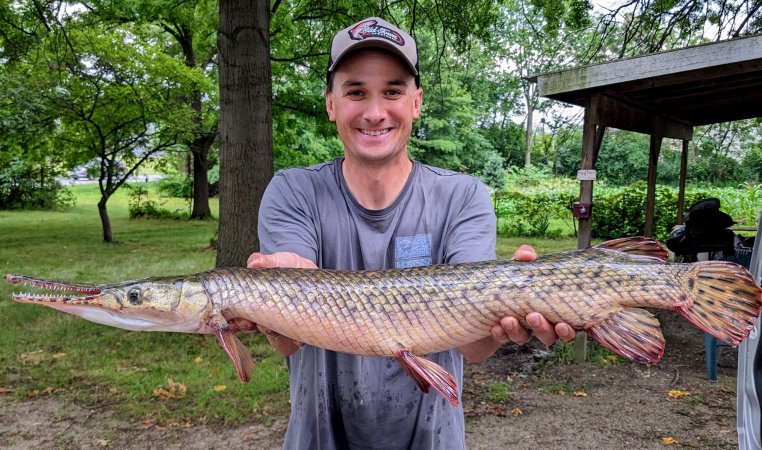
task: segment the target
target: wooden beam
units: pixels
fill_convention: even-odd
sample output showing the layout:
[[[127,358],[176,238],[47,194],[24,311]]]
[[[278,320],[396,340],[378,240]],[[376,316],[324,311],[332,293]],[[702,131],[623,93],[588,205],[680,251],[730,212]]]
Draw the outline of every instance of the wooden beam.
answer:
[[[677,210],[677,217],[676,224],[680,225],[684,223],[685,199],[685,189],[687,169],[688,155],[689,141],[682,140],[681,163],[679,181],[679,188]]]
[[[646,200],[645,227],[644,233],[646,237],[653,237],[654,231],[655,190],[657,174],[657,169],[658,161],[662,140],[661,136],[652,135],[650,141],[648,175]]]
[[[684,140],[692,140],[693,126],[685,122],[672,118],[667,115],[651,109],[634,101],[617,98],[614,92],[593,94],[591,97],[592,113],[592,122],[603,126],[669,138]]]
[[[743,63],[759,59],[762,55],[762,36],[759,35],[674,50],[598,64],[530,77],[538,82],[539,96],[552,97],[556,94],[599,88],[609,85],[665,76],[726,65],[743,68]]]

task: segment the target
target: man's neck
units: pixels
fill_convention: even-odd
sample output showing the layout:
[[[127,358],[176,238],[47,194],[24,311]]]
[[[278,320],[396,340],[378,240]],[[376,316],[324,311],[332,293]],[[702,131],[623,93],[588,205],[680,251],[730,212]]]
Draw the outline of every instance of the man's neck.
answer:
[[[368,164],[357,160],[344,160],[341,168],[344,178],[353,197],[364,207],[371,210],[378,210],[388,207],[395,201],[402,191],[412,171],[412,162],[406,157],[393,160],[380,163],[372,163]]]

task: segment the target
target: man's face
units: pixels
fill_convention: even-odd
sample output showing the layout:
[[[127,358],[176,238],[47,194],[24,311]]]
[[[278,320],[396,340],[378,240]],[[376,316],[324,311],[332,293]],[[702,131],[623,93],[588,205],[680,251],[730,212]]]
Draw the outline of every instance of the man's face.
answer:
[[[411,133],[413,120],[419,118],[422,99],[422,89],[416,88],[414,77],[407,67],[396,57],[385,52],[370,49],[358,51],[345,57],[333,75],[333,89],[326,94],[326,104],[329,120],[336,122],[338,133],[344,145],[345,157],[349,160],[356,160],[368,163],[384,162],[395,157],[407,158],[407,143]]]

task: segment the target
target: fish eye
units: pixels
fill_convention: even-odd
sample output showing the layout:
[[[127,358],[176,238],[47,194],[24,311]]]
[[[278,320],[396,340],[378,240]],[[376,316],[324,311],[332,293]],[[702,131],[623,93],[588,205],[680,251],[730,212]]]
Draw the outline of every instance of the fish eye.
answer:
[[[140,305],[142,302],[142,293],[140,289],[138,288],[133,288],[128,291],[127,296],[130,303],[134,305]]]

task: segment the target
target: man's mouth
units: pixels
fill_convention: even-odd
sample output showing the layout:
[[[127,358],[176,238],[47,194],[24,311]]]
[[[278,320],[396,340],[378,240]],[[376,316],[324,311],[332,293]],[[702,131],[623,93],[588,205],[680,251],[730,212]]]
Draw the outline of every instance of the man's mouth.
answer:
[[[387,129],[377,130],[359,129],[360,132],[365,135],[374,136],[380,136],[389,133],[391,130],[391,128],[385,128]]]

